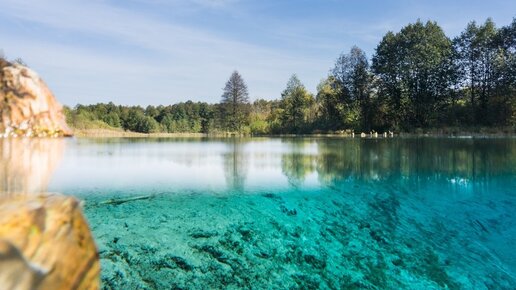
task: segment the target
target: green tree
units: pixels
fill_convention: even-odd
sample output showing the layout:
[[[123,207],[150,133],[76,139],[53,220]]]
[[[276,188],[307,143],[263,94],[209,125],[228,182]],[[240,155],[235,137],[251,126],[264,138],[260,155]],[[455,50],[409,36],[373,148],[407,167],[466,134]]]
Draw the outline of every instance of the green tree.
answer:
[[[382,102],[386,104],[386,122],[394,129],[398,130],[401,126],[406,114],[405,110],[408,102],[406,94],[402,94],[402,82],[400,76],[401,72],[400,47],[398,47],[399,37],[394,33],[389,31],[383,38],[376,49],[376,53],[373,57],[372,62],[372,68],[376,78],[378,78],[378,92]]]
[[[176,124],[175,122],[170,115],[163,115],[165,116],[161,118],[160,125],[161,126],[163,131],[170,133],[178,132],[176,130]]]
[[[281,105],[282,112],[281,121],[283,130],[288,132],[299,133],[306,130],[310,122],[310,107],[315,103],[313,97],[306,89],[294,73],[289,80],[286,89],[282,92]]]
[[[456,62],[461,71],[461,81],[463,86],[468,88],[468,92],[471,111],[471,122],[477,124],[482,124],[486,125],[488,121],[486,114],[488,110],[488,103],[493,94],[495,85],[495,62],[499,50],[496,43],[497,31],[494,23],[491,19],[487,19],[483,25],[478,26],[474,21],[468,24],[466,30],[461,33],[461,35],[454,39],[454,45],[457,52],[457,57]]]
[[[154,106],[148,105],[145,110],[145,115],[150,117],[154,118],[158,117],[159,113],[159,109]]]
[[[201,126],[200,132],[205,133],[209,133],[213,128],[213,121],[214,115],[213,108],[207,104],[205,103],[201,103],[199,109],[200,124]]]
[[[516,42],[516,18],[514,18],[511,24],[503,27],[499,29],[496,40],[497,52],[494,68],[495,68],[494,79],[496,83],[495,95],[491,107],[490,114],[492,117],[492,124],[505,126],[510,125],[516,128]]]
[[[119,117],[117,113],[113,111],[107,113],[101,117],[101,120],[107,124],[112,127],[118,128],[121,127],[121,122]]]
[[[136,132],[146,133],[150,133],[159,132],[159,125],[154,118],[147,116],[143,113],[143,109],[139,107],[131,108],[128,113],[127,118],[124,123],[124,129]]]
[[[429,21],[424,24],[419,20],[415,23],[405,26],[400,32],[395,34],[391,32],[387,33],[378,46],[373,61],[373,70],[379,80],[379,92],[389,104],[389,118],[392,122],[392,127],[396,129],[410,129],[410,127],[428,127],[436,124],[440,113],[446,104],[456,80],[454,79],[453,52],[452,42],[444,33],[437,23]]]
[[[250,119],[250,123],[249,125],[251,133],[255,135],[262,135],[266,134],[271,133],[271,129],[270,124],[268,121],[273,109],[277,102],[273,101],[268,101],[264,99],[258,99],[253,102],[251,110]]]
[[[145,116],[139,120],[137,132],[148,133],[155,133],[160,131],[160,129],[159,125],[155,119],[151,117],[147,116]]]
[[[318,111],[318,128],[325,129],[335,130],[340,128],[342,124],[342,118],[341,113],[343,109],[343,102],[340,101],[339,87],[336,80],[334,76],[329,76],[329,77],[321,81],[317,87],[317,91],[316,100]]]
[[[227,82],[223,91],[221,104],[225,114],[225,122],[228,129],[232,131],[241,131],[242,128],[247,121],[249,113],[248,107],[249,101],[248,90],[247,86],[238,71],[234,71]]]
[[[357,129],[358,126],[365,130],[369,131],[371,122],[370,106],[371,76],[369,70],[369,64],[365,52],[354,45],[348,54],[342,54],[337,60],[335,66],[332,71],[332,74],[336,80],[337,90],[340,96],[339,98],[345,105],[341,114],[343,114],[342,119],[347,120],[346,125]]]

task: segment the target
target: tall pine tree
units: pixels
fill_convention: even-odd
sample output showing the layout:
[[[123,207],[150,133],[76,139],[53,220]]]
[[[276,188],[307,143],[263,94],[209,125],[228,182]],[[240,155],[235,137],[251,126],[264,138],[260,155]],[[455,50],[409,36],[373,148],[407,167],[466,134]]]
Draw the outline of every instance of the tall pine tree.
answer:
[[[222,117],[226,128],[231,131],[241,131],[243,126],[246,124],[249,114],[249,98],[248,89],[241,75],[236,71],[234,71],[227,82],[223,91],[221,103],[221,107],[223,111]]]

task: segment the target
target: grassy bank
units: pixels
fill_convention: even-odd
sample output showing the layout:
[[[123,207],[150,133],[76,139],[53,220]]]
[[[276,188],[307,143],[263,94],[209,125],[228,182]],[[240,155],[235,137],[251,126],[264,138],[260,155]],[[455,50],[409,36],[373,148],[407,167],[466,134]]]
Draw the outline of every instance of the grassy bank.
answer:
[[[93,138],[97,137],[102,138],[111,137],[118,138],[122,137],[127,138],[133,137],[137,138],[145,137],[149,137],[153,138],[158,137],[166,138],[181,137],[187,137],[192,138],[199,137],[249,137],[250,135],[232,133],[228,132],[220,132],[207,134],[205,133],[142,133],[129,131],[125,131],[121,129],[113,128],[90,128],[88,129],[75,129],[75,136]],[[410,137],[438,136],[447,137],[458,137],[462,136],[481,137],[507,137],[516,136],[516,131],[512,128],[490,128],[479,127],[477,128],[445,128],[422,130],[417,130],[410,132],[395,132],[393,136]],[[354,136],[347,132],[338,131],[340,132],[319,132],[311,134],[274,134],[252,135],[258,137],[350,137],[361,138],[361,134],[356,132]],[[365,134],[365,138],[384,138],[384,134],[380,132],[377,136],[369,133]]]
[[[205,137],[208,135],[203,133],[141,133],[121,130],[113,129],[76,129],[74,132],[76,137],[99,137],[103,138],[108,137],[122,137],[126,138],[135,137]]]

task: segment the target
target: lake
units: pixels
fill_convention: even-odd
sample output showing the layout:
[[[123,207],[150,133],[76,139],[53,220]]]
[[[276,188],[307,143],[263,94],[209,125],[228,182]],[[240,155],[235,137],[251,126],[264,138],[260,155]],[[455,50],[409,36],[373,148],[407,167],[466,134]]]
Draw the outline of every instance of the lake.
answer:
[[[516,138],[426,138],[348,139],[331,138],[153,139],[118,139],[0,140],[2,186],[4,191],[53,191],[75,196],[84,201],[84,211],[96,239],[101,259],[103,289],[218,289],[223,288],[278,289],[516,289]]]

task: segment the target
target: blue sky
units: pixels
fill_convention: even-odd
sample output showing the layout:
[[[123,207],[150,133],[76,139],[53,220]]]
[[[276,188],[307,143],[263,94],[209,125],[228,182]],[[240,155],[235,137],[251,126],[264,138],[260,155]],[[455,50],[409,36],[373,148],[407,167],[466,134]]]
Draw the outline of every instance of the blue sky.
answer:
[[[296,1],[266,0],[261,1],[239,0],[50,0],[43,1],[0,0],[0,48],[9,59],[20,57],[40,74],[60,101],[68,105],[110,102],[133,105],[169,104],[190,99],[196,101],[218,102],[225,83],[232,71],[236,69],[241,73],[248,84],[251,100],[258,98],[279,98],[291,74],[296,73],[309,90],[315,92],[318,82],[326,76],[338,55],[356,45],[365,50],[370,58],[381,38],[388,31],[398,31],[401,27],[418,19],[437,21],[451,38],[460,33],[471,19],[481,23],[490,16],[499,27],[509,24],[516,15],[516,1],[507,0],[413,1],[404,0],[388,1],[376,1],[300,0]]]

